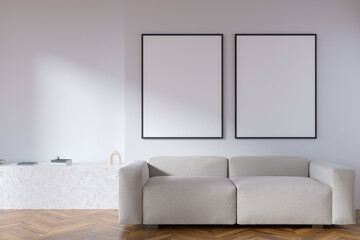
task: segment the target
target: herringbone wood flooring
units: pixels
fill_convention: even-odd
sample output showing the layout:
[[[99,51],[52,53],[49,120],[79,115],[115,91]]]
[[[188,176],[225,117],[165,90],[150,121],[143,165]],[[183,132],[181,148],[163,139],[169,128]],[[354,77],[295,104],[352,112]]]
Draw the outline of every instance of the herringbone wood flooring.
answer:
[[[155,240],[191,240],[195,239],[204,240],[214,239],[215,240],[261,240],[266,239],[293,240],[313,240],[324,239],[328,240],[349,239],[360,239],[360,210],[357,210],[357,222],[355,225],[341,226],[327,226],[322,230],[312,230],[310,226],[199,226],[161,226],[156,230],[148,230],[145,226],[139,225],[121,225],[117,223],[117,210],[0,210],[0,240],[120,240],[124,239],[129,240],[140,240],[144,239]]]

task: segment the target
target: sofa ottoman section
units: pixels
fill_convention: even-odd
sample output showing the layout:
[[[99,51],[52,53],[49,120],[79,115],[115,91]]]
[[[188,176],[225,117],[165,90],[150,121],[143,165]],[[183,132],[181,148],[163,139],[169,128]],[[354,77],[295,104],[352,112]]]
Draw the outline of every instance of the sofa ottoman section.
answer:
[[[237,177],[231,179],[237,189],[237,224],[316,224],[323,225],[332,223],[332,191],[331,187],[316,180],[305,177],[264,176],[258,176],[254,177]]]
[[[143,188],[143,223],[151,225],[166,224],[236,224],[236,189],[232,182],[227,178],[222,177],[204,176],[199,177],[189,176],[157,176],[149,179]]]

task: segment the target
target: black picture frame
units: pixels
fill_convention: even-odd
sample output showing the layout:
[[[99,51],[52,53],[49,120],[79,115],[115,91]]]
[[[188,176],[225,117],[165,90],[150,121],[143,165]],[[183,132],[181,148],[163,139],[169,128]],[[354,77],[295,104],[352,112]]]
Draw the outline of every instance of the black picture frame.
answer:
[[[265,33],[237,33],[234,38],[235,48],[235,92],[235,139],[317,139],[317,34],[313,33],[280,33],[272,34],[274,33],[269,34]],[[296,37],[298,36],[313,37],[314,41],[314,51],[313,55],[314,59],[314,74],[313,78],[314,90],[313,97],[314,95],[314,120],[313,125],[314,131],[312,136],[244,136],[239,136],[238,131],[238,120],[240,116],[238,116],[238,74],[239,76],[238,69],[238,38],[243,36],[253,36],[257,37],[262,36],[281,36]],[[261,71],[261,69],[258,70]]]
[[[223,109],[223,34],[215,33],[202,34],[174,33],[143,33],[141,36],[141,138],[144,139],[222,139],[224,130],[223,127],[223,114],[224,110]],[[144,58],[147,56],[144,56],[145,52],[144,46],[145,38],[150,37],[178,37],[194,36],[207,37],[205,36],[213,37],[215,36],[220,38],[220,59],[217,60],[220,61],[220,89],[217,89],[220,91],[219,102],[220,109],[218,117],[220,121],[218,126],[219,134],[215,136],[170,136],[150,135],[145,132],[146,125],[145,120],[146,122],[145,109],[145,94],[146,90],[144,86],[146,79],[144,68],[145,68]],[[203,86],[203,90],[206,89],[206,86]]]

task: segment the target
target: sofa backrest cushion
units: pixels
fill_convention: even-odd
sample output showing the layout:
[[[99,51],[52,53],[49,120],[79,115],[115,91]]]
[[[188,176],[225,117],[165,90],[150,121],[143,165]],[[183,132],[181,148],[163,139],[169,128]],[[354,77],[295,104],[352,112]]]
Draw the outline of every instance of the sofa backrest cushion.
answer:
[[[154,157],[149,159],[148,161],[150,177],[159,176],[211,176],[228,177],[228,162],[227,158],[221,157],[192,156],[184,156],[182,157]]]
[[[296,176],[309,177],[309,160],[305,158],[300,157],[280,156],[243,156],[239,157],[233,157],[229,159],[229,178],[248,176]]]

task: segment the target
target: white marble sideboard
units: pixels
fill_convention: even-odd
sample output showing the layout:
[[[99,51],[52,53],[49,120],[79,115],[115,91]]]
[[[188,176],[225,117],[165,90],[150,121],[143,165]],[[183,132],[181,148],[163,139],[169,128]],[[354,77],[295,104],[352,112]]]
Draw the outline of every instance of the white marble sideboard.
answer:
[[[15,164],[0,165],[0,209],[118,209],[118,174],[120,166],[116,165],[94,164],[78,164],[74,163],[70,166],[62,165],[41,164],[32,166],[19,166]]]

